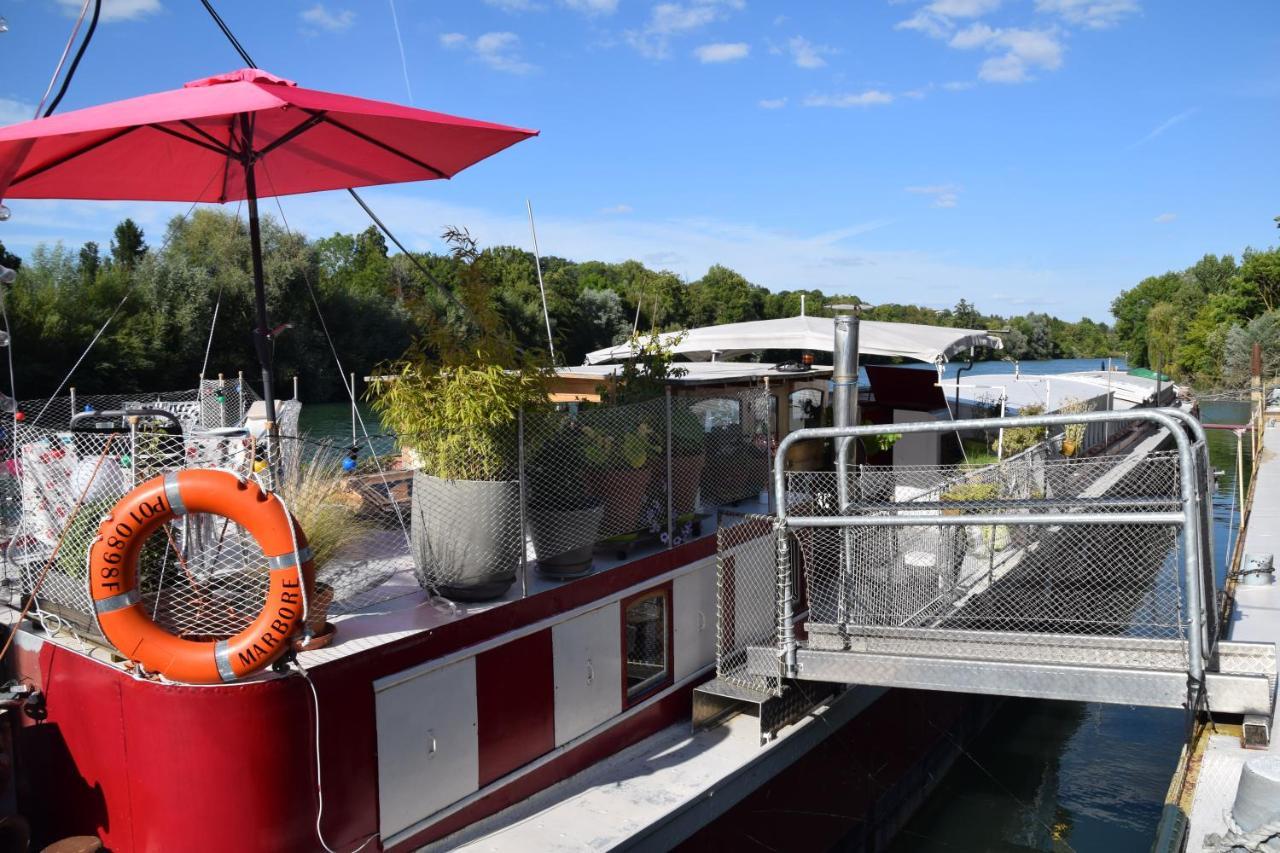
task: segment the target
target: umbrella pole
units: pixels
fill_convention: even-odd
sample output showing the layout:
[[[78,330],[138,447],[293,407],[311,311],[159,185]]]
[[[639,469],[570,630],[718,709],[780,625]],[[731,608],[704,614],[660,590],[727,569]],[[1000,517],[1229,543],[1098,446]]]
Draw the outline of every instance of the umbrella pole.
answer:
[[[254,283],[257,327],[254,333],[254,344],[262,372],[263,396],[267,420],[267,457],[271,478],[274,479],[278,454],[276,445],[277,433],[275,397],[272,370],[272,354],[266,300],[254,165],[250,161],[245,168],[245,175],[253,277]]]

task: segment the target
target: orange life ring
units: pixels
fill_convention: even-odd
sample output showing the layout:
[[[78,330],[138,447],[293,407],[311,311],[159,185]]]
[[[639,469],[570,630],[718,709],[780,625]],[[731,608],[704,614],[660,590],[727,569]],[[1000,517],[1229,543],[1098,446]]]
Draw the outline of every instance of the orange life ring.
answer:
[[[186,470],[153,478],[124,495],[101,525],[89,552],[90,594],[102,633],[122,655],[172,680],[191,683],[228,683],[265,667],[282,654],[303,621],[303,583],[308,597],[313,591],[314,567],[306,537],[279,498],[229,472],[216,470]],[[265,607],[248,627],[224,641],[186,640],[163,629],[147,615],[138,586],[138,560],[144,541],[164,523],[187,513],[209,513],[227,517],[252,535],[266,556],[270,575]],[[296,566],[294,535],[302,565]]]

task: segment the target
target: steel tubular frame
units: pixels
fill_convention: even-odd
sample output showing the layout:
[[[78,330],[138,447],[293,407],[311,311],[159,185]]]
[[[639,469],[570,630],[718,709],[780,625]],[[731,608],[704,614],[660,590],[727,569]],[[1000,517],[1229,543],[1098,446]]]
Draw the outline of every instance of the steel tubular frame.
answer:
[[[1175,409],[1135,409],[1126,411],[1108,411],[935,422],[917,422],[802,429],[788,434],[778,445],[773,472],[776,506],[774,526],[779,558],[778,584],[776,595],[779,654],[785,678],[797,676],[794,594],[790,570],[784,570],[789,527],[822,527],[913,526],[1014,524],[1025,525],[1065,525],[1098,524],[1123,525],[1156,524],[1178,526],[1183,532],[1183,570],[1186,590],[1184,608],[1187,628],[1189,688],[1202,693],[1206,667],[1213,665],[1217,631],[1211,607],[1205,604],[1214,584],[1208,498],[1212,475],[1204,429],[1194,417]],[[835,439],[838,447],[865,436],[1031,427],[1053,427],[1084,423],[1136,422],[1145,422],[1168,430],[1177,444],[1182,511],[1140,513],[1047,512],[1028,514],[853,516],[791,516],[787,514],[786,454],[791,444],[808,439]],[[1193,444],[1184,426],[1196,437]],[[842,499],[842,512],[848,511]]]

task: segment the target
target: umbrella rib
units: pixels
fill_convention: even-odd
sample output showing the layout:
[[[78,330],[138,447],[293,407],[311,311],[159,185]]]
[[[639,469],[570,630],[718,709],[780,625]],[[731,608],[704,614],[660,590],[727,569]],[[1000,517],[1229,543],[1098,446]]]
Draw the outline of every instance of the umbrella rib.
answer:
[[[161,124],[152,124],[147,126],[186,142],[211,151],[223,157],[231,156],[232,152],[229,148],[216,146],[188,136]]]
[[[419,160],[411,155],[328,116],[324,115],[321,120],[366,142],[382,149],[436,175],[437,177],[447,179],[448,175],[439,169]]]
[[[68,162],[139,129],[140,125],[134,125],[119,130],[82,148],[64,155],[15,177],[8,185],[12,187]]]
[[[182,120],[180,123],[212,144],[218,147],[221,152],[229,154],[233,153],[228,143],[224,143],[216,137],[206,131],[188,120]]]
[[[307,119],[266,146],[253,154],[255,160],[262,158],[275,149],[291,141],[300,135],[323,121],[327,114],[323,112],[314,113]]]

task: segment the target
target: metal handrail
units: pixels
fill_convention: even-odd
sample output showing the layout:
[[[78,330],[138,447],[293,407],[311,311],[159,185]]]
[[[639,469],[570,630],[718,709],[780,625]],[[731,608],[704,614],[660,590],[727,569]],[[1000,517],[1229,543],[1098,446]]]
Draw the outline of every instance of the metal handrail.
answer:
[[[1184,537],[1183,559],[1188,627],[1188,676],[1193,685],[1203,684],[1211,634],[1206,631],[1205,603],[1207,592],[1201,566],[1208,540],[1201,532],[1206,513],[1200,494],[1193,445],[1182,425],[1188,426],[1208,455],[1205,429],[1191,415],[1176,409],[1134,409],[1128,410],[869,425],[798,429],[784,437],[777,448],[774,469],[774,485],[777,502],[775,524],[780,560],[785,554],[787,525],[832,527],[1021,524],[1056,525],[1099,524],[1165,524],[1181,526]],[[1068,513],[956,515],[787,517],[786,462],[788,447],[801,440],[849,439],[888,434],[924,434],[980,429],[1066,426],[1071,424],[1145,421],[1167,429],[1174,439],[1178,451],[1182,512],[1140,513]],[[794,595],[789,574],[779,571],[778,630],[780,652],[788,678],[796,673],[796,638],[793,623]],[[1206,488],[1211,473],[1206,471]]]

